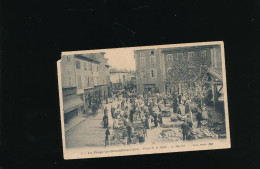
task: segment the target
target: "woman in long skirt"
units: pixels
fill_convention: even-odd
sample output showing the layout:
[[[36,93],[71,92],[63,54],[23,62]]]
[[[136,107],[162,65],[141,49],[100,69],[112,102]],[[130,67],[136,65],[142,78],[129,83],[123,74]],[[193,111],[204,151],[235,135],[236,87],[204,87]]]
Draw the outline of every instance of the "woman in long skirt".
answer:
[[[145,127],[148,129],[150,129],[151,125],[151,120],[149,116],[147,116],[145,122]]]
[[[205,104],[202,108],[202,119],[207,120],[208,120],[208,113],[206,109],[206,108]]]
[[[191,110],[189,108],[189,119],[192,124],[193,122],[193,114]]]
[[[104,128],[107,128],[109,124],[108,123],[108,116],[106,115],[104,115],[103,120],[104,124]]]
[[[151,129],[151,122],[152,124],[151,119],[149,116],[148,121],[148,125],[149,127],[147,128]]]

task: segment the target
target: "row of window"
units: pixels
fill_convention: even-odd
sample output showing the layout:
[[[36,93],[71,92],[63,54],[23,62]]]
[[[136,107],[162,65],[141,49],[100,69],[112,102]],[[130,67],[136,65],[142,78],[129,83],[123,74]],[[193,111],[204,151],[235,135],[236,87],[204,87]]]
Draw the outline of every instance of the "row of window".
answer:
[[[178,58],[180,58],[184,56],[184,53],[177,53],[177,57],[175,56],[174,58],[173,54],[166,54],[166,58],[167,62],[179,61],[178,60]],[[145,62],[146,57],[142,55],[141,54],[140,52],[140,64],[141,66],[145,66],[146,64],[146,60]],[[150,58],[150,65],[154,65],[156,64],[156,60],[155,55],[151,55]],[[193,52],[188,52],[188,61],[192,61],[195,55],[195,53]],[[199,54],[199,56],[203,58],[204,59],[206,59],[206,50],[202,50]]]
[[[140,73],[140,78],[143,79],[156,78],[157,77],[157,73],[156,69],[153,69],[149,70],[144,70],[141,72]],[[173,72],[172,68],[168,68],[167,71],[167,73],[168,75],[173,73]]]
[[[93,65],[93,67],[91,63],[86,64],[88,63],[84,62],[76,61],[76,69],[81,69],[88,70],[92,71],[92,69],[97,72],[99,71],[99,65],[95,65],[97,66]]]
[[[97,85],[103,83],[101,84],[105,84],[105,80],[104,79],[102,80],[101,81],[100,77],[95,77],[95,82],[93,78],[94,77],[86,76],[85,77],[85,86],[83,87],[92,87],[93,85]],[[77,75],[77,85],[79,89],[82,89],[83,85],[82,84],[82,80],[80,75]]]
[[[77,60],[76,59],[75,65],[76,63],[76,69],[81,69],[88,70],[92,71],[92,66],[93,68],[93,70],[98,72],[100,68],[101,71],[105,69],[106,69],[104,64],[101,63],[100,67],[99,65],[93,65],[89,62],[85,63],[87,62],[81,62]],[[66,59],[67,62],[70,62],[71,60],[70,56],[67,56]]]
[[[157,73],[156,69],[152,69],[150,70],[144,70],[141,72],[140,73],[140,78],[143,79],[157,78]],[[168,68],[167,71],[167,75],[169,75],[173,73],[173,72],[172,68]]]
[[[151,56],[150,57],[150,65],[155,65],[156,63],[156,59],[154,55],[153,55]],[[145,58],[146,57],[140,57],[140,64],[141,66],[145,66],[146,65]]]
[[[184,53],[177,53],[177,57],[175,56],[174,58],[173,54],[166,54],[166,58],[167,62],[179,61],[178,60],[178,58],[180,58],[184,56]],[[188,52],[188,61],[194,60],[193,59],[195,55],[195,53],[193,52]],[[200,50],[199,57],[203,57],[201,58],[206,59],[206,50],[202,50],[201,52]]]
[[[157,73],[156,69],[150,69],[152,70],[148,70],[140,72],[140,77],[143,79],[152,78],[156,78],[157,77]]]

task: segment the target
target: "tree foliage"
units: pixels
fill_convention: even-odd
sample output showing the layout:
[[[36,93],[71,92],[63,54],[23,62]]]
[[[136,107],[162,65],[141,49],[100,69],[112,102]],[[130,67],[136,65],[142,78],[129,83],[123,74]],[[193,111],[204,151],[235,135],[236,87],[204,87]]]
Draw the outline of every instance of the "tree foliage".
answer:
[[[188,83],[193,82],[200,77],[200,68],[206,64],[206,57],[194,56],[191,58],[189,60],[187,56],[177,57],[176,55],[176,57],[169,70],[168,71],[168,76],[169,74],[170,78],[168,78],[169,82],[178,83]]]

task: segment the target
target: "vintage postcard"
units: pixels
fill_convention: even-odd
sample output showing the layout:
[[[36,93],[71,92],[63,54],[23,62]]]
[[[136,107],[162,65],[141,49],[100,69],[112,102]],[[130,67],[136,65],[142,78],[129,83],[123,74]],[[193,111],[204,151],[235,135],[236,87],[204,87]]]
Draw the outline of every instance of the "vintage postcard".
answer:
[[[90,158],[147,154],[230,148],[230,138],[225,64],[224,47],[224,42],[210,42],[164,45],[122,48],[78,51],[62,52],[61,60],[57,61],[59,89],[61,122],[64,159]]]

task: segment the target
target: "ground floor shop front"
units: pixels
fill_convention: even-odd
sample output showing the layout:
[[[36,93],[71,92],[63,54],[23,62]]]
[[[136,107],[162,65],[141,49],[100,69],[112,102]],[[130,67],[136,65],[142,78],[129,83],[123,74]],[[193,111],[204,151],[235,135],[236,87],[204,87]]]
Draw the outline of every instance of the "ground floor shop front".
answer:
[[[102,85],[98,86],[95,86],[94,89],[94,97],[102,100],[102,101],[107,99],[108,95],[108,86],[106,85]]]
[[[108,99],[109,95],[110,87],[107,85],[99,85],[101,86],[96,86],[92,88],[86,89],[84,91],[84,96],[83,100],[85,105],[85,111],[86,111],[92,107],[94,103],[95,105],[97,100],[106,101]]]
[[[64,123],[66,124],[68,123],[75,118],[83,114],[84,110],[84,103],[81,99],[79,95],[75,94],[73,95],[65,96],[63,100],[64,119]]]
[[[159,83],[160,82],[156,83],[140,83],[136,85],[137,89],[137,93],[142,94],[147,92],[156,93],[163,93],[161,94],[165,93],[165,84],[163,83]]]

